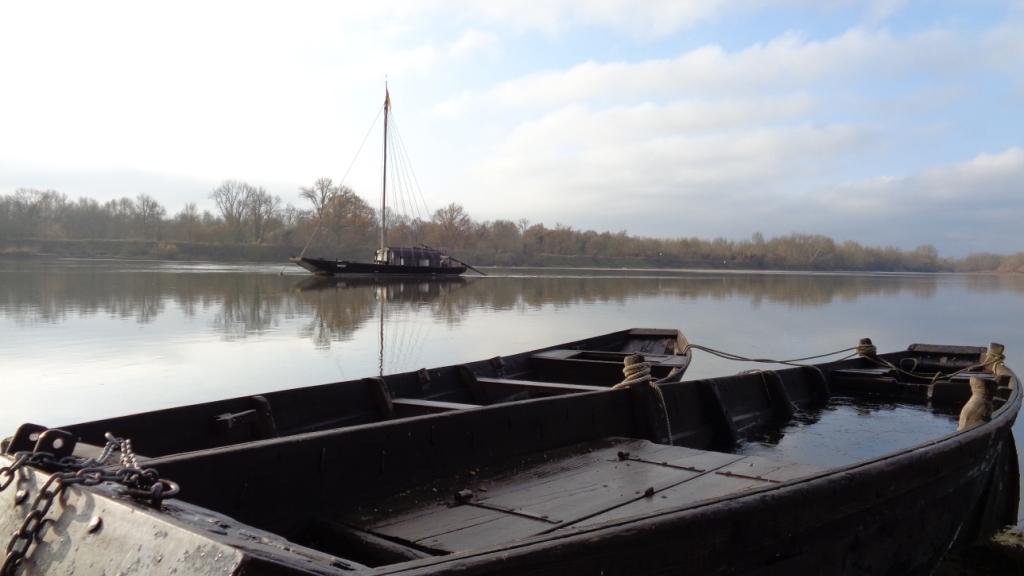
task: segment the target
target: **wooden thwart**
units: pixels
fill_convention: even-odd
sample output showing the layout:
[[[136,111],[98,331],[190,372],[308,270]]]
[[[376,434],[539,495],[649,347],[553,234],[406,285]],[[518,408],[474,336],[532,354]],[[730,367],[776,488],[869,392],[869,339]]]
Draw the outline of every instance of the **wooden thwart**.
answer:
[[[391,403],[397,417],[405,417],[468,409],[479,408],[481,405],[419,399],[413,398],[392,398]]]
[[[545,382],[499,378],[477,377],[476,380],[480,387],[488,396],[499,397],[525,392],[533,396],[547,396],[607,390],[607,387],[576,384]]]

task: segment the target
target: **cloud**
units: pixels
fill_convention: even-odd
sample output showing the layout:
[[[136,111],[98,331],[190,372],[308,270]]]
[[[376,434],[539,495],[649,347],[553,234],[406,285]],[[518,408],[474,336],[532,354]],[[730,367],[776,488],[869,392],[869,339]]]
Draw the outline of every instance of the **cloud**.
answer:
[[[499,49],[499,41],[496,35],[479,31],[475,29],[468,29],[459,38],[448,45],[448,54],[454,57],[459,58],[477,55],[481,53],[493,53]]]
[[[484,20],[522,31],[539,31],[551,35],[562,33],[574,27],[591,26],[635,36],[660,38],[714,17],[727,5],[723,0],[646,0],[642,3],[631,0],[546,0],[542,2],[519,1],[501,2],[480,2],[468,0],[452,2],[465,13],[471,13]]]
[[[869,21],[876,24],[884,21],[888,19],[907,5],[909,0],[871,0],[868,6],[868,17]]]
[[[941,211],[960,214],[991,210],[1001,210],[1008,205],[1019,204],[1022,183],[1024,179],[1024,149],[1013,147],[996,154],[980,154],[966,162],[945,166],[931,167],[913,175],[900,177],[878,177],[862,181],[840,184],[823,194],[821,203],[849,215],[869,215],[881,210],[919,214],[923,211]]]
[[[891,244],[906,247],[927,243],[938,245],[942,253],[961,256],[971,252],[1024,250],[1024,244],[1018,237],[1019,222],[1024,218],[1024,207],[1020,203],[1021,184],[1024,180],[1024,149],[1012,147],[1002,152],[980,154],[967,161],[948,165],[930,167],[910,175],[878,177],[831,186],[803,201],[808,210],[816,214],[824,226],[813,231],[836,234],[864,242]]]
[[[728,221],[754,205],[774,205],[773,194],[784,194],[826,177],[835,164],[870,141],[870,133],[845,125],[818,126],[784,122],[811,105],[805,98],[785,98],[775,102],[679,102],[661,106],[648,104],[627,108],[592,111],[582,107],[569,107],[517,127],[491,157],[476,167],[474,187],[489,190],[487,205],[492,214],[519,213],[528,205],[531,218],[567,222],[600,229],[624,229],[651,235],[678,236],[681,224],[696,225],[701,232],[716,235],[712,222]],[[755,221],[744,233],[758,228]]]
[[[480,101],[511,108],[543,108],[596,99],[609,102],[661,99],[678,95],[709,96],[800,89],[830,81],[841,81],[844,85],[897,79],[901,74],[930,72],[947,75],[968,64],[970,57],[964,54],[964,42],[953,34],[939,30],[897,39],[886,32],[851,29],[840,35],[823,41],[807,40],[798,34],[788,33],[764,43],[758,43],[738,51],[729,52],[717,45],[707,45],[684,52],[675,57],[636,61],[604,62],[588,61],[563,69],[535,73],[499,83],[478,97]]]

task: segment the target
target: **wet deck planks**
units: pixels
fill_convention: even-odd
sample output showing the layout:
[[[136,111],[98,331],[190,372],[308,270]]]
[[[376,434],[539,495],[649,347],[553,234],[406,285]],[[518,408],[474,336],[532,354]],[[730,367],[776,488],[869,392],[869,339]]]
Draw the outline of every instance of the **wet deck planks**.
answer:
[[[637,439],[610,438],[536,455],[504,465],[459,475],[399,495],[370,508],[363,509],[341,520],[351,527],[391,540],[441,552],[453,552],[483,548],[547,533],[676,508],[716,497],[770,485],[818,472],[814,467],[764,458],[661,445]]]

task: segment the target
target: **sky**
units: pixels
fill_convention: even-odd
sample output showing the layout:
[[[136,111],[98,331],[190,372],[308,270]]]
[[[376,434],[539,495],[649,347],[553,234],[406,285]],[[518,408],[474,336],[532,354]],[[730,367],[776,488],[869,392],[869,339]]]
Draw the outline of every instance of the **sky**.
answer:
[[[245,180],[301,207],[298,189],[325,175],[348,184],[373,205],[378,203],[380,153],[377,118],[387,79],[396,123],[428,210],[456,201],[476,220],[510,219],[655,237],[747,238],[756,231],[771,236],[797,232],[906,248],[931,243],[944,255],[1024,250],[1024,8],[1024,1],[788,0],[554,0],[507,2],[448,0],[245,2],[0,2],[0,195],[22,188],[48,189],[103,200],[149,193],[174,214],[190,201],[213,211],[209,192],[225,179]]]

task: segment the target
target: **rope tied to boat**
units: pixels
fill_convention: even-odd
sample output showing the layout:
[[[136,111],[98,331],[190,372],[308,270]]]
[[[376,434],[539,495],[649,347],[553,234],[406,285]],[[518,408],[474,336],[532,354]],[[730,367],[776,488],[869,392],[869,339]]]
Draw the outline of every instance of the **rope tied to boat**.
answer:
[[[876,347],[869,338],[862,338],[855,348],[858,356],[869,359],[877,358],[877,349]]]
[[[902,368],[902,363],[898,366],[887,360],[878,356],[869,338],[862,338],[857,348],[860,357],[882,367],[890,369],[897,373],[914,378],[929,379],[931,385],[941,380],[947,380],[964,373],[987,369],[997,375],[1005,360],[1004,348],[1002,344],[992,343],[981,361],[947,373],[940,370],[933,372],[916,372],[917,364],[916,359],[912,368],[908,369]],[[860,353],[862,348],[866,353]]]
[[[998,366],[1004,365],[1005,359],[1004,348],[1000,345],[992,345],[988,350],[983,364],[989,366],[994,372]]]
[[[778,364],[809,368],[815,366],[810,364],[804,364],[804,361],[825,358],[842,354],[848,354],[836,361],[846,360],[857,356],[859,346],[850,347],[830,352],[797,358],[778,360],[780,359],[747,357],[737,354],[719,350],[706,346],[687,342],[680,353],[684,355],[693,350],[699,350],[720,358],[732,361],[771,364]]]
[[[637,353],[627,356],[624,361],[623,373],[625,377],[623,381],[613,386],[612,389],[617,389],[645,383],[656,389],[651,374],[651,366],[650,362],[645,361],[642,355]]]
[[[673,438],[667,405],[662,390],[657,386],[656,381],[651,372],[651,363],[645,360],[644,356],[638,352],[627,356],[623,360],[623,368],[624,380],[612,386],[611,389],[638,388],[645,387],[650,390],[653,403],[655,416],[651,416],[653,421],[659,415],[663,420],[665,431],[665,436],[662,440],[669,445],[673,445]]]

